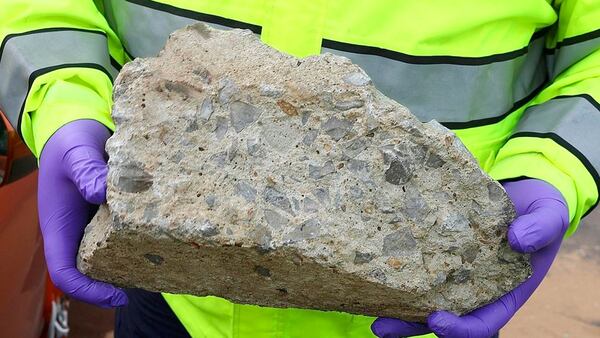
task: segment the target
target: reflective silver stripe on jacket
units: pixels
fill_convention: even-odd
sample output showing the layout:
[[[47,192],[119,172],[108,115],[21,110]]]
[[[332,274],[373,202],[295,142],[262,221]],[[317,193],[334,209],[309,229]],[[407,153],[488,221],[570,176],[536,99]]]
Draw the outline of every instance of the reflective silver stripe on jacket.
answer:
[[[70,29],[50,29],[29,32],[7,36],[3,42],[0,57],[0,107],[10,121],[13,127],[17,130],[21,112],[31,84],[36,77],[53,69],[78,66],[100,68],[114,77],[118,71],[111,66],[106,37],[103,33]]]
[[[551,60],[550,69],[550,73],[551,79],[553,79],[566,69],[572,65],[583,59],[588,55],[600,49],[600,37],[596,37],[591,39],[571,44],[560,45],[547,57]]]
[[[600,172],[600,137],[598,137],[598,123],[600,119],[600,105],[587,95],[567,96],[554,98],[546,102],[527,109],[514,132],[516,136],[549,136],[553,134],[558,136],[567,142],[586,158],[597,173]]]
[[[189,18],[154,9],[123,0],[105,0],[106,16],[111,26],[117,33],[126,51],[135,57],[148,57],[157,55],[159,51],[163,48],[170,34],[176,30],[200,21]],[[203,22],[214,28],[219,29],[230,29],[229,27],[213,23]]]
[[[514,103],[528,96],[546,80],[545,62],[542,62],[543,38],[541,37],[532,42],[527,54],[508,60],[479,65],[439,64],[412,64],[375,55],[352,53],[323,47],[323,52],[329,52],[347,57],[362,68],[369,74],[377,88],[389,97],[396,100],[405,106],[422,121],[437,120],[441,122],[465,122],[501,116],[512,108]]]
[[[322,52],[329,52],[347,57],[360,66],[371,76],[375,85],[385,94],[406,106],[423,121],[435,119],[454,128],[460,127],[452,124],[473,123],[480,125],[496,122],[508,113],[516,102],[527,97],[544,83],[547,72],[542,54],[543,50],[543,35],[531,42],[527,53],[511,59],[476,65],[465,65],[448,63],[440,64],[417,64],[400,61],[376,55],[355,53],[326,48],[322,48]],[[196,21],[189,18],[175,15],[165,11],[137,4],[145,2],[140,0],[105,0],[105,7],[109,21],[122,40],[125,47],[134,57],[156,55],[163,46],[172,31]],[[213,24],[217,29],[227,27]],[[489,122],[485,119],[496,119]]]

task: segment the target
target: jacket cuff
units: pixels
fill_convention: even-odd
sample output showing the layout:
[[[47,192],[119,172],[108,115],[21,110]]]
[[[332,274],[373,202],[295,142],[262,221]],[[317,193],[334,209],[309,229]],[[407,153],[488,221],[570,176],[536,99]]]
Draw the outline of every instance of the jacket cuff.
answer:
[[[490,176],[497,180],[515,179],[521,177],[535,178],[546,181],[560,191],[568,206],[570,223],[566,236],[569,236],[576,231],[582,217],[595,205],[598,198],[598,190],[593,178],[586,168],[577,157],[567,150],[548,138],[524,137],[518,137],[509,140],[499,152],[494,163],[489,172]]]
[[[38,77],[32,85],[32,89],[27,99],[21,122],[21,133],[25,142],[38,159],[47,141],[60,127],[75,120],[86,119],[96,120],[114,131],[114,124],[110,115],[112,83],[108,77],[98,70],[86,68],[66,68]]]

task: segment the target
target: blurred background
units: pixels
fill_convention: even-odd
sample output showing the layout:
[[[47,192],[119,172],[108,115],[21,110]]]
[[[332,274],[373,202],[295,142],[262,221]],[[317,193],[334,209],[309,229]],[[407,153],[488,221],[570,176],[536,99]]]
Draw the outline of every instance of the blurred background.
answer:
[[[560,252],[549,273],[537,291],[501,333],[501,337],[539,337],[576,338],[600,337],[600,211],[596,211],[586,218],[575,234],[564,242]],[[112,338],[113,311],[100,309],[78,302],[71,302],[70,319],[72,338]]]

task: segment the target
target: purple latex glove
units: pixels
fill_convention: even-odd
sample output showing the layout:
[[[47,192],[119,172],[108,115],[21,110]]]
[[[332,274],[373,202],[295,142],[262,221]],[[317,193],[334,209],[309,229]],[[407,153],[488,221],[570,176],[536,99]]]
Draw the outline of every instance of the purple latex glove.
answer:
[[[427,324],[414,323],[390,318],[378,318],[371,326],[373,333],[381,338],[386,338],[414,336],[434,332],[439,338],[487,338],[499,331],[514,315],[517,311],[529,298],[540,284],[547,273],[560,247],[565,232],[569,224],[568,208],[560,192],[551,185],[543,181],[535,179],[526,179],[517,181],[502,183],[515,206],[518,216],[508,228],[508,241],[513,250],[523,253],[531,253],[530,258],[533,272],[531,277],[493,303],[486,305],[460,317],[447,311],[434,312],[428,317]]]
[[[85,227],[97,209],[97,205],[106,201],[106,178],[108,170],[104,145],[110,134],[109,130],[97,121],[89,120],[76,120],[62,127],[48,140],[40,156],[40,166],[38,182],[38,204],[40,224],[44,242],[45,255],[50,276],[55,285],[68,295],[80,300],[103,307],[113,307],[127,304],[127,296],[123,291],[109,284],[93,280],[80,273],[76,266],[76,256]]]

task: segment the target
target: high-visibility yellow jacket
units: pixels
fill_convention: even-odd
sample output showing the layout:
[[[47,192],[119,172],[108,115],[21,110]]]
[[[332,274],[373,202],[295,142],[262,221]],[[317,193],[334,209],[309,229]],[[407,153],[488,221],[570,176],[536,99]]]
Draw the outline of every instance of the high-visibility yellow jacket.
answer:
[[[365,69],[382,92],[406,106],[424,122],[434,118],[454,130],[478,160],[480,165],[497,180],[524,176],[542,179],[557,187],[568,202],[571,224],[568,235],[575,230],[581,218],[597,204],[600,181],[600,0],[429,0],[310,0],[53,0],[0,0],[0,106],[35,154],[39,155],[47,139],[61,126],[76,119],[95,119],[112,128],[110,113],[112,81],[122,65],[133,57],[156,55],[173,30],[199,20],[219,28],[245,28],[259,34],[264,42],[282,51],[301,57],[326,51],[345,56]],[[369,337],[372,318],[339,313],[236,305],[217,297],[196,297],[164,294],[165,298],[193,337]]]

